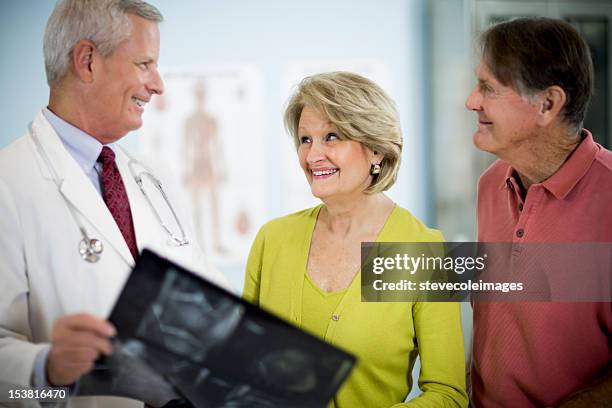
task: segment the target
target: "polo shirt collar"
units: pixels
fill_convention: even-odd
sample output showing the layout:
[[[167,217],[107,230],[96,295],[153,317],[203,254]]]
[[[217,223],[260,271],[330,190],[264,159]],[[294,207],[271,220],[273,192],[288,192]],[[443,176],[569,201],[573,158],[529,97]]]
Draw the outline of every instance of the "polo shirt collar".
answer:
[[[598,145],[594,141],[592,135],[587,129],[582,130],[583,139],[561,168],[545,181],[541,185],[553,194],[559,200],[564,199],[586,173],[590,167],[599,149]],[[509,165],[503,181],[503,186],[507,188],[507,180],[514,177],[516,171]]]
[[[597,145],[594,141],[591,133],[587,130],[583,129],[583,133],[584,138],[565,163],[561,167],[561,168],[548,179],[541,184],[554,195],[557,199],[561,200],[565,198],[574,187],[588,171],[592,164],[596,154],[599,149]]]

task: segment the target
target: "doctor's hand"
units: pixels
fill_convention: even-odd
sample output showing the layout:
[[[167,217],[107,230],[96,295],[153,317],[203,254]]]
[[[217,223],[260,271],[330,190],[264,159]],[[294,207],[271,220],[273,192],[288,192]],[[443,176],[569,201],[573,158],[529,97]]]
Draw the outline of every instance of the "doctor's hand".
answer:
[[[48,383],[53,386],[66,386],[74,383],[82,375],[93,369],[95,361],[101,354],[109,355],[113,352],[110,338],[116,334],[115,328],[108,322],[92,315],[86,314],[78,314],[60,317],[54,324],[51,339],[51,348],[48,355],[46,368]]]

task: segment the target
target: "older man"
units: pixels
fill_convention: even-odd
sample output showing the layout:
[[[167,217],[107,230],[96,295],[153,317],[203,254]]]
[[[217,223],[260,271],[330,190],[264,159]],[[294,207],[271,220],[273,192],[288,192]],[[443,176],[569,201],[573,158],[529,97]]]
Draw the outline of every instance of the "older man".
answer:
[[[16,386],[70,386],[90,370],[98,357],[112,352],[110,339],[115,330],[106,319],[141,249],[147,247],[196,270],[204,270],[202,254],[185,233],[181,217],[172,217],[172,200],[166,201],[153,184],[145,184],[151,203],[139,189],[134,177],[147,169],[115,142],[141,126],[143,111],[152,97],[163,92],[163,83],[157,68],[160,42],[158,24],[163,18],[156,8],[140,0],[66,0],[58,3],[48,21],[44,41],[45,66],[50,92],[49,104],[34,119],[25,135],[0,152],[0,281],[3,287],[0,299],[0,382]],[[71,403],[76,406],[94,404],[93,398],[75,398]],[[115,406],[120,402],[101,399],[98,406]]]
[[[499,159],[481,176],[478,189],[478,241],[523,243],[528,242],[612,242],[612,153],[594,142],[591,133],[582,126],[593,89],[593,69],[587,44],[570,25],[560,20],[534,18],[514,20],[493,26],[482,35],[482,57],[476,72],[478,83],[466,101],[466,107],[478,114],[478,128],[473,138],[478,149],[495,154]],[[612,401],[610,374],[612,311],[610,303],[491,303],[474,303],[473,360],[471,370],[473,404],[477,407],[606,406]]]

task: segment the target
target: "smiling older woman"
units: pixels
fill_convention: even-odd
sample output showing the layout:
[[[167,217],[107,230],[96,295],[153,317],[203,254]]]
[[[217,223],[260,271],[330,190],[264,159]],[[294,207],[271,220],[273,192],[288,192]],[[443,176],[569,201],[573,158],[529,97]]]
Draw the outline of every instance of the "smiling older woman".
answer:
[[[244,297],[317,336],[357,355],[360,361],[331,403],[330,407],[462,407],[467,405],[464,376],[464,357],[459,305],[450,303],[361,303],[360,282],[361,242],[437,242],[443,239],[440,232],[428,228],[408,211],[398,206],[382,192],[394,185],[400,162],[402,139],[397,113],[393,103],[380,87],[366,78],[348,72],[332,72],[307,77],[300,83],[285,112],[285,125],[295,142],[300,163],[312,192],[323,204],[269,222],[261,228],[252,246],[245,277]],[[412,387],[411,371],[418,354],[422,360],[419,382],[423,394],[410,401],[404,402]]]

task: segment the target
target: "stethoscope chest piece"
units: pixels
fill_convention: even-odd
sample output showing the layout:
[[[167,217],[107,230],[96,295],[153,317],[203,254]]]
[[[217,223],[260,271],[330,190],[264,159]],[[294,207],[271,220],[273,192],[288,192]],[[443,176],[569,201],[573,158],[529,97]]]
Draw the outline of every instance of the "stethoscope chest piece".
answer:
[[[95,263],[99,261],[100,255],[103,251],[103,246],[102,242],[97,239],[91,239],[83,238],[79,244],[79,253],[84,260],[91,263]]]

